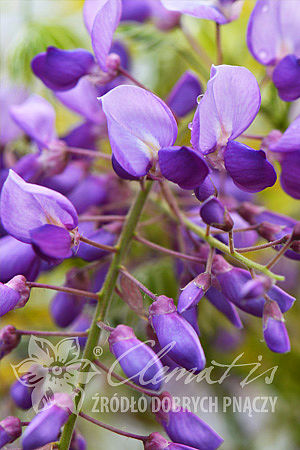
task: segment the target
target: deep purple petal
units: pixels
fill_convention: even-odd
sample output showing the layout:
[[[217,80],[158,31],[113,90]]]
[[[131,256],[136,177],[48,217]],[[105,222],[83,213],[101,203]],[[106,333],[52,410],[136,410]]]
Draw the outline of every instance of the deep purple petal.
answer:
[[[26,244],[17,240],[11,236],[5,236],[0,239],[0,281],[4,283],[8,282],[12,278],[17,275],[23,275],[30,281],[34,281],[38,274],[40,266],[40,261],[30,244]]]
[[[274,144],[269,147],[270,150],[276,152],[289,152],[293,151],[300,150],[300,116],[298,116],[291,124],[284,133],[279,140],[277,140]]]
[[[22,442],[22,448],[25,450],[33,450],[42,447],[47,444],[53,442],[57,441],[59,436],[61,427],[65,424],[69,416],[68,412],[55,405],[37,414],[27,427],[23,435]]]
[[[217,146],[225,146],[227,142],[236,138],[251,125],[259,110],[261,101],[260,91],[258,84],[253,74],[247,68],[235,66],[222,65],[220,66],[212,66],[211,73],[211,77],[207,85],[207,89],[197,108],[194,119],[192,129],[192,143],[194,148],[206,154],[214,151]]]
[[[275,85],[278,90],[279,97],[283,100],[289,102],[293,101],[300,97],[300,60],[294,55],[288,55],[279,62],[275,68],[273,75],[273,81]]]
[[[205,201],[208,198],[213,195],[216,195],[217,191],[210,177],[208,176],[207,176],[201,185],[195,188],[194,192],[197,199],[201,202]]]
[[[103,130],[101,126],[100,127],[95,124],[91,122],[85,122],[71,129],[68,134],[61,138],[69,147],[82,148],[92,150],[96,150],[97,146],[97,142],[99,138],[102,134]],[[73,154],[72,157],[73,160],[91,160],[91,157],[78,154],[79,155]]]
[[[150,307],[149,311],[152,325],[156,333],[160,346],[163,348],[173,345],[168,354],[176,363],[188,370],[193,370],[197,372],[201,371],[205,366],[206,362],[204,353],[197,334],[192,326],[182,317],[175,311],[170,313],[158,312],[164,310],[165,303],[167,303],[171,300],[161,295]]]
[[[49,103],[43,98],[37,95],[31,95],[23,104],[11,107],[11,116],[19,126],[23,129],[25,133],[38,143],[41,147],[46,147],[56,138],[55,125],[55,111],[51,104]]]
[[[238,328],[244,328],[238,313],[235,307],[219,290],[212,286],[207,292],[206,295],[207,299],[223,314],[224,314],[233,325]]]
[[[10,169],[9,175],[3,187],[1,194],[1,218],[3,225],[9,234],[26,243],[31,243],[31,231],[46,224],[60,224],[71,230],[77,226],[78,222],[78,217],[75,209],[71,202],[61,194],[44,187],[32,184],[26,182]]]
[[[124,169],[123,168],[119,163],[114,155],[112,155],[112,166],[117,175],[121,178],[127,180],[138,180],[139,178],[132,175]],[[147,170],[150,170],[151,166],[149,163],[149,169]]]
[[[186,71],[180,78],[175,85],[172,90],[168,97],[167,102],[168,105],[177,117],[183,117],[197,107],[197,100],[198,96],[202,93],[202,87],[198,79],[192,72]]]
[[[64,328],[70,325],[79,315],[82,311],[86,303],[85,299],[82,297],[72,295],[64,292],[60,292],[54,297],[51,303],[50,309],[51,315],[56,325],[60,327]]]
[[[171,147],[169,148],[164,148],[158,151],[159,164],[162,175],[169,180],[179,185],[183,189],[192,189],[201,184],[205,179],[209,172],[208,166],[202,157],[197,152],[190,148],[186,147]]]
[[[263,331],[265,341],[270,350],[277,353],[284,353],[289,352],[291,348],[290,346],[290,342],[288,334],[285,325],[283,321],[277,320],[271,317],[269,317],[266,322]]]
[[[147,0],[122,0],[122,12],[121,21],[131,21],[144,22],[150,17],[151,11],[150,5],[148,4]]]
[[[46,187],[54,190],[59,192],[64,195],[69,194],[84,178],[86,173],[86,169],[85,164],[80,161],[75,161],[69,163],[64,171],[58,175],[51,177],[43,178],[41,184]]]
[[[94,206],[99,206],[106,200],[107,196],[107,190],[106,181],[105,177],[98,176],[94,175],[89,175],[70,193],[68,197],[76,209],[77,213],[81,214],[86,211],[89,207]]]
[[[199,337],[201,334],[199,327],[198,320],[198,309],[197,305],[195,306],[193,306],[186,310],[180,313],[181,316],[190,323]]]
[[[121,16],[122,7],[121,0],[106,0],[106,2],[101,2],[102,6],[98,10],[93,23],[91,35],[93,49],[98,63],[101,69],[106,73],[106,59],[110,51],[112,45],[113,37],[115,31],[119,23]]]
[[[94,58],[91,53],[83,49],[69,50],[62,50],[55,47],[48,47],[46,52],[38,54],[32,61],[31,66],[34,73],[38,78],[40,78],[47,87],[55,91],[65,91],[74,88],[81,77],[89,73],[94,65]]]
[[[78,248],[75,253],[75,257],[76,256],[90,262],[98,260],[105,256],[108,252],[104,250],[94,247],[83,242],[81,242]],[[84,223],[81,223],[79,230],[83,235],[83,236],[88,238],[100,244],[109,245],[113,245],[116,240],[116,235],[112,233],[104,228],[85,234],[83,230],[84,228]]]
[[[95,85],[90,82],[87,78],[82,78],[74,88],[69,90],[65,92],[55,92],[56,97],[66,106],[82,116],[86,119],[96,124],[103,125],[105,122],[105,117],[101,109],[101,106],[97,98],[99,96],[99,92]]]
[[[106,94],[101,98],[103,110],[106,115],[108,123],[108,131],[112,150],[117,160],[125,171],[136,177],[144,176],[148,171],[159,150],[164,147],[168,147],[173,145],[177,136],[177,125],[173,115],[167,105],[160,99],[153,94],[145,90],[135,86],[119,86]]]
[[[280,179],[283,190],[292,197],[296,199],[300,199],[300,150],[293,152],[289,152],[285,154],[281,162],[281,174]]]
[[[267,161],[265,153],[263,150],[256,151],[243,144],[233,141],[227,145],[224,155],[225,165],[226,169],[236,185],[241,189],[252,193],[261,191],[275,184],[277,176],[273,166]]]
[[[178,411],[171,411],[167,413],[167,421],[162,423],[162,424],[170,438],[174,441],[181,444],[186,445],[199,450],[215,450],[222,444],[223,440],[210,426],[194,413],[181,409]]]
[[[118,325],[111,333],[108,339],[110,350],[117,359],[127,377],[131,378],[135,383],[149,389],[156,390],[160,390],[162,383],[161,379],[163,368],[161,361],[152,349],[148,345],[137,339],[133,332],[132,328],[125,325]]]
[[[228,232],[232,230],[234,223],[226,208],[225,208],[220,200],[213,196],[207,199],[203,203],[200,208],[200,216],[204,223],[211,226],[224,231]]]
[[[53,225],[46,224],[38,228],[34,229],[30,231],[32,245],[41,256],[45,256],[47,258],[60,260],[72,256],[71,247],[72,239],[69,232],[64,228]]]

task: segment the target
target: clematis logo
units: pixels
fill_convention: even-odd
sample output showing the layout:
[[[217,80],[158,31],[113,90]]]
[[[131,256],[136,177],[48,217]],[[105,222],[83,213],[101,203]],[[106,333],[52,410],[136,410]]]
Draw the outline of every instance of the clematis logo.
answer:
[[[80,353],[81,351],[78,338],[69,337],[61,340],[55,345],[46,339],[31,335],[28,347],[28,357],[16,365],[11,365],[17,378],[17,383],[20,383],[27,392],[27,396],[31,396],[31,401],[33,409],[38,412],[45,408],[55,394],[61,392],[69,394],[72,398],[76,410],[79,410],[84,400],[84,391],[81,386],[90,382],[92,378],[100,373],[95,365],[88,360],[80,359]]]

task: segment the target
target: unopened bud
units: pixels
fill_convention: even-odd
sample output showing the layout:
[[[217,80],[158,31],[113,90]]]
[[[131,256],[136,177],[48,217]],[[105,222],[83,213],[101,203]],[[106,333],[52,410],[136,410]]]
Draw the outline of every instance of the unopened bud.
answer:
[[[232,230],[234,223],[230,215],[227,210],[223,205],[218,199],[214,197],[210,197],[203,203],[200,209],[200,215],[203,221],[208,225],[214,227],[223,231],[228,232]]]
[[[181,313],[186,310],[198,304],[198,303],[205,294],[211,285],[211,274],[204,272],[195,278],[185,286],[180,295],[178,301],[178,312]]]
[[[290,351],[290,343],[287,331],[285,325],[283,316],[277,302],[271,300],[267,300],[264,306],[263,317],[263,332],[265,341],[270,350],[277,353],[285,353]]]
[[[6,355],[10,353],[14,348],[16,348],[19,343],[20,339],[20,335],[16,332],[16,328],[12,325],[8,325],[6,326],[0,330],[0,360]]]
[[[21,423],[19,418],[13,416],[9,416],[0,422],[0,448],[1,448],[14,441],[21,435],[22,431]]]
[[[15,307],[15,309],[18,308],[24,307],[28,300],[30,296],[30,287],[25,283],[27,282],[26,278],[22,275],[18,275],[14,277],[11,280],[5,284],[7,286],[19,293],[20,297],[19,301]]]

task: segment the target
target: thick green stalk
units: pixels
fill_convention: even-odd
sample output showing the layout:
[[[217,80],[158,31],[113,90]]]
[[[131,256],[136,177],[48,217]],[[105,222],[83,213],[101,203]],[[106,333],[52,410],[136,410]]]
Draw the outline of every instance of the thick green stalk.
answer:
[[[138,223],[145,203],[153,182],[148,180],[144,189],[140,191],[128,214],[121,234],[117,246],[117,251],[114,255],[104,283],[100,292],[99,293],[99,300],[90,329],[88,338],[83,357],[84,360],[94,361],[95,357],[93,351],[99,340],[101,329],[98,327],[97,322],[104,319],[109,308],[114,291],[118,275],[120,265],[124,257],[135,232],[136,227]],[[69,448],[77,416],[76,414],[72,414],[64,428],[59,446],[60,450],[68,450]]]

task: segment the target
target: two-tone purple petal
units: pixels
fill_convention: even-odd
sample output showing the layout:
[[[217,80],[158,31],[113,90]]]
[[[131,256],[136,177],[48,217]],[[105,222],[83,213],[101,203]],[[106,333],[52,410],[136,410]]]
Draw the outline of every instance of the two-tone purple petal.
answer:
[[[113,153],[120,166],[127,172],[133,176],[138,177],[146,175],[157,158],[158,151],[162,148],[173,146],[177,136],[177,125],[174,116],[166,104],[160,99],[153,94],[141,88],[133,86],[119,86],[101,97],[103,110],[107,118],[109,138]]]
[[[10,170],[9,175],[3,187],[1,195],[1,219],[4,227],[8,233],[23,242],[28,243],[32,243],[32,231],[45,225],[51,224],[59,227],[63,227],[68,230],[72,230],[78,225],[78,217],[75,209],[71,202],[61,194],[44,187],[32,184],[26,182],[14,172]]]

